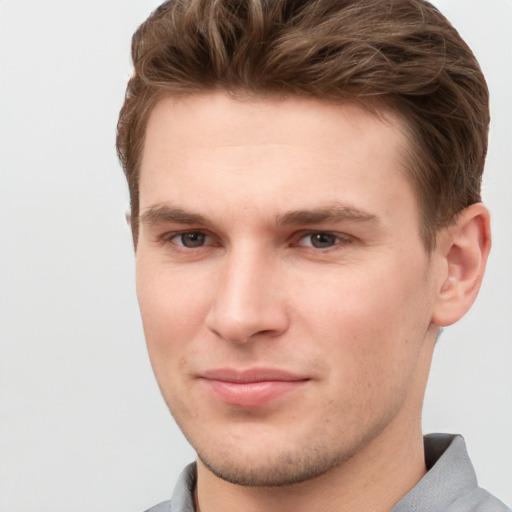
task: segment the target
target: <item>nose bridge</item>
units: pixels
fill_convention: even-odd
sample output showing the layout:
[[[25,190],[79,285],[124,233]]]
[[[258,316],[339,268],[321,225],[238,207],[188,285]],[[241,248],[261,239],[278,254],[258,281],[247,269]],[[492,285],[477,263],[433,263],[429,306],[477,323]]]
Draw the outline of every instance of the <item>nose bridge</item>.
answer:
[[[217,277],[216,293],[207,319],[208,327],[218,335],[228,340],[236,342],[243,342],[247,341],[256,334],[277,335],[285,329],[287,324],[286,311],[281,292],[278,288],[278,267],[276,259],[262,248],[250,243],[245,243],[230,249],[227,254],[221,271]]]

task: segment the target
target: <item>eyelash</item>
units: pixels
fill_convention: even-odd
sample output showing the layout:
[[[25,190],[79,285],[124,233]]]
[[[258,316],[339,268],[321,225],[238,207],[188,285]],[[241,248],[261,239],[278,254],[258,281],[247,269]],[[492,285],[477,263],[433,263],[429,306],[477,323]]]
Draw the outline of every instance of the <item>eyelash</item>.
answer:
[[[196,247],[188,247],[182,243],[178,243],[174,240],[180,239],[186,235],[198,235],[205,238],[212,238],[212,236],[205,232],[200,230],[192,230],[188,231],[184,231],[169,233],[165,234],[162,238],[163,243],[170,243],[184,249],[192,249],[196,248],[198,249],[204,247],[204,245],[200,245]]]
[[[352,243],[354,239],[350,236],[345,234],[340,234],[327,231],[308,231],[298,233],[293,236],[291,246],[294,247],[303,247],[306,249],[323,252],[341,245],[346,245]],[[189,247],[183,243],[183,237],[187,235],[193,235],[201,237],[205,240],[209,238],[214,240],[213,236],[204,231],[198,230],[191,230],[169,233],[165,234],[162,238],[163,243],[170,243],[180,248],[180,250],[192,250],[212,246],[212,244],[207,244],[203,243],[200,245]],[[331,237],[332,244],[325,247],[315,247],[311,237],[316,236]],[[302,242],[308,239],[309,236],[311,244],[303,244]],[[181,239],[181,244],[175,241]],[[213,246],[221,244],[213,244]]]
[[[310,231],[312,232],[302,233],[298,239],[298,243],[294,244],[296,245],[309,248],[315,250],[325,251],[340,245],[345,245],[351,243],[353,240],[353,238],[345,234],[339,234],[326,231]],[[312,237],[314,236],[330,238],[333,243],[327,247],[315,247]],[[309,238],[312,245],[302,245],[301,242]]]

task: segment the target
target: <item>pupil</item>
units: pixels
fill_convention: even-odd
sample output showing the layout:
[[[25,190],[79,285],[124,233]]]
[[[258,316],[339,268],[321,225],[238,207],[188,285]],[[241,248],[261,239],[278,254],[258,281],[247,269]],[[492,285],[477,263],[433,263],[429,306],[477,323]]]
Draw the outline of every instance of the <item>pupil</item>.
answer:
[[[182,235],[181,234],[181,239],[184,246],[190,248],[202,246],[204,244],[205,236],[203,233],[187,233]]]
[[[311,236],[312,245],[316,248],[325,248],[334,245],[335,241],[335,236],[330,234],[322,233],[318,233]]]

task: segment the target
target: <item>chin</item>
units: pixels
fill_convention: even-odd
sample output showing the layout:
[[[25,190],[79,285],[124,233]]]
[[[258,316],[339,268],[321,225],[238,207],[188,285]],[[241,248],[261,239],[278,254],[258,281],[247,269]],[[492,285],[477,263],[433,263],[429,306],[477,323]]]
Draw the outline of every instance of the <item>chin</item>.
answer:
[[[259,449],[254,453],[250,454],[245,450],[240,450],[233,448],[222,453],[218,451],[207,455],[198,450],[198,458],[204,466],[219,478],[236,485],[252,487],[280,487],[296,484],[322,476],[341,464],[352,455],[339,452],[332,452],[332,448],[322,447],[317,444],[303,447],[299,451],[290,449],[273,450]]]

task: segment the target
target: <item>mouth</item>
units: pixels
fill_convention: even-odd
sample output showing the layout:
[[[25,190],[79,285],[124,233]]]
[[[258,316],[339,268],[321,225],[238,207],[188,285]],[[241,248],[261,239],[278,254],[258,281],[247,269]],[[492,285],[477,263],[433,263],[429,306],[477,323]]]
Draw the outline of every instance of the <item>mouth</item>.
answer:
[[[252,368],[243,370],[227,369],[217,369],[204,372],[200,377],[210,395],[228,405],[236,407],[254,408],[263,407],[290,393],[299,390],[311,379],[282,370],[263,368]]]

